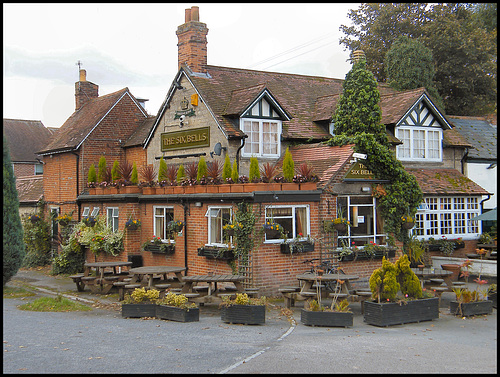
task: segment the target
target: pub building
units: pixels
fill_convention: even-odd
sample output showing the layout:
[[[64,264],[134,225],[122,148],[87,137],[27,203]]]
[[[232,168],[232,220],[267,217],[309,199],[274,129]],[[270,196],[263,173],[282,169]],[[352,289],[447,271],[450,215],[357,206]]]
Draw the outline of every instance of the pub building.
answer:
[[[86,70],[80,70],[80,79],[75,84],[76,109],[43,150],[45,199],[49,210],[56,213],[73,213],[73,219],[78,221],[87,216],[105,216],[109,225],[117,230],[123,230],[128,219],[141,220],[140,228],[124,232],[124,251],[115,257],[101,253],[96,257],[87,249],[87,261],[130,260],[137,266],[164,265],[186,267],[186,275],[239,273],[246,275],[245,285],[259,288],[259,294],[277,295],[279,286],[297,284],[296,275],[308,269],[305,259],[334,257],[340,245],[356,246],[361,250],[366,243],[387,244],[384,221],[378,213],[376,192],[379,182],[363,164],[363,156],[355,153],[352,145],[330,146],[322,143],[332,137],[332,116],[341,92],[343,79],[268,72],[207,65],[207,25],[199,21],[199,7],[186,8],[185,23],[177,27],[178,45],[178,71],[156,116],[149,116],[144,108],[144,100],[134,97],[128,88],[99,97],[97,85],[86,80]],[[462,256],[474,249],[481,230],[481,223],[468,220],[481,213],[481,201],[490,194],[462,173],[462,161],[467,149],[471,147],[434,103],[424,88],[398,92],[384,84],[380,84],[382,119],[396,156],[417,180],[424,196],[411,231],[420,239],[461,238],[465,243],[465,248],[456,250],[454,256]],[[87,188],[88,171],[91,164],[97,165],[100,157],[105,156],[109,167],[114,161],[135,163],[140,173],[142,166],[151,165],[158,174],[161,158],[169,165],[186,167],[203,159],[209,164],[216,160],[221,168],[227,155],[238,167],[239,175],[249,177],[250,159],[256,157],[260,167],[267,163],[281,167],[287,147],[293,157],[295,168],[306,162],[318,178],[316,182],[290,183],[231,183],[108,188]],[[223,226],[233,222],[242,202],[256,216],[251,236],[253,246],[246,260],[231,258],[234,240],[224,235]],[[335,262],[347,273],[360,275],[359,282],[366,282],[374,269],[380,266],[380,258]],[[344,231],[325,231],[324,222],[340,216],[347,218],[351,225]],[[281,224],[287,237],[265,234],[263,226],[267,221]],[[162,243],[168,244],[168,252],[142,246],[154,237],[160,237]],[[171,232],[166,225],[171,221],[182,221],[182,230]],[[392,261],[401,254],[401,244],[390,255]]]

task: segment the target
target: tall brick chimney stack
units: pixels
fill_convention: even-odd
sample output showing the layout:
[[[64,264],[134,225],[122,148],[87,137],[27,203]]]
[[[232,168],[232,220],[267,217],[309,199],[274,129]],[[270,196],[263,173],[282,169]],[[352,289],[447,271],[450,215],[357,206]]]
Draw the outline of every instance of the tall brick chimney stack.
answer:
[[[194,72],[201,73],[206,73],[207,59],[207,37],[208,29],[205,23],[199,22],[199,7],[195,6],[185,10],[185,23],[179,26],[176,32],[178,39],[178,68],[180,68],[182,64],[187,64],[190,69]]]
[[[79,81],[75,83],[75,102],[76,104],[75,111],[79,110],[84,104],[93,99],[98,97],[98,85],[94,84],[90,82],[86,81],[86,71],[80,68],[79,75]]]

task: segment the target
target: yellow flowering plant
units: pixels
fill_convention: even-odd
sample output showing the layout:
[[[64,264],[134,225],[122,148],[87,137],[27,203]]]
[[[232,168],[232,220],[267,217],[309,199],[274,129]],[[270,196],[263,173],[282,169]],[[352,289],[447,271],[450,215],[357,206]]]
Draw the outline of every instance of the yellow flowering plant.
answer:
[[[401,217],[401,221],[404,223],[409,223],[414,222],[414,218],[408,215],[405,215]]]

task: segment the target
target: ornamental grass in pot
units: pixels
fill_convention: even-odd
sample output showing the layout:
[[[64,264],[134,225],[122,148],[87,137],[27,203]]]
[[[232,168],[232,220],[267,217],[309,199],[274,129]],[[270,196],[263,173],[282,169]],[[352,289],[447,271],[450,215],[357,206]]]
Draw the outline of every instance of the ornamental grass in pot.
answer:
[[[189,303],[186,296],[182,294],[176,294],[170,291],[165,297],[156,301],[157,305],[156,310],[156,317],[160,319],[170,320],[180,322],[192,322],[199,321],[199,309],[195,303]]]
[[[393,264],[384,257],[382,260],[382,266],[374,271],[369,280],[370,289],[372,293],[372,300],[366,300],[364,303],[364,321],[371,325],[382,326],[386,326],[430,320],[439,318],[439,299],[430,293],[423,291],[419,279],[411,269],[408,257],[405,253]]]
[[[159,291],[155,289],[146,290],[143,286],[142,288],[135,288],[131,294],[125,294],[125,298],[122,302],[122,317],[127,318],[156,317],[156,302],[159,297]]]
[[[267,300],[265,296],[258,298],[251,298],[245,293],[237,293],[235,299],[231,300],[229,297],[223,297],[222,302],[220,305],[221,313],[221,319],[223,322],[235,324],[245,324],[250,325],[265,324],[265,318],[266,304]]]

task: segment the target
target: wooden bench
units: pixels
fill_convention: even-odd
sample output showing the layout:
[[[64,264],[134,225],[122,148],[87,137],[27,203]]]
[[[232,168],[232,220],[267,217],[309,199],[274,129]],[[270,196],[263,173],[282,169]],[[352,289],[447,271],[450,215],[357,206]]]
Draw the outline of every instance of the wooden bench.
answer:
[[[130,283],[122,281],[116,281],[118,282],[114,282],[113,285],[118,288],[119,292],[119,301],[123,301],[124,299],[124,294],[125,292],[124,287]]]
[[[85,276],[81,278],[81,281],[86,285],[87,285],[92,292],[95,293],[97,292],[98,288],[97,283],[98,285],[97,278],[94,276]]]
[[[165,283],[161,283],[159,284],[155,284],[155,286],[153,288],[158,290],[160,293],[160,297],[164,295],[167,289],[171,287],[171,284]]]
[[[289,307],[295,306],[295,301],[298,290],[300,290],[300,286],[299,289],[295,289],[295,287],[282,287],[284,288],[279,288],[279,292],[283,295],[284,299],[284,303],[286,308],[291,308]]]
[[[84,291],[84,287],[85,285],[82,281],[83,276],[84,278],[84,274],[78,274],[70,276],[76,284],[77,287],[77,291],[82,292]]]

